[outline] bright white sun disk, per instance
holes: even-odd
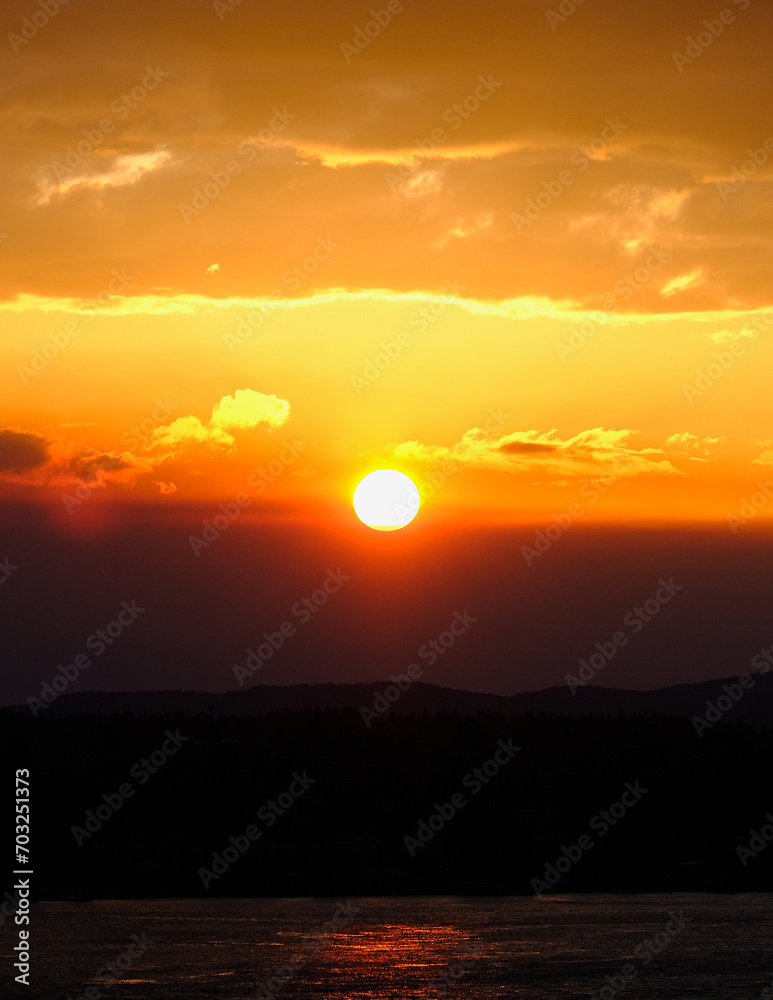
[[[412,521],[418,511],[420,503],[419,491],[409,477],[398,471],[390,469],[381,469],[370,473],[361,480],[354,492],[353,503],[356,514],[363,523],[376,530],[387,531],[395,530],[403,527]]]

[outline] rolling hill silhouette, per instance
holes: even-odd
[[[453,689],[416,681],[391,704],[389,711],[403,714],[426,711],[431,714],[444,710],[466,714],[494,710],[513,716],[528,712],[572,715],[665,715],[677,717],[705,716],[709,704],[719,707],[722,721],[745,720],[756,725],[773,724],[773,675],[752,675],[753,686],[747,690],[741,688],[736,677],[689,684],[681,684],[648,691],[592,686],[577,687],[574,695],[566,685],[508,696]],[[220,715],[258,715],[280,710],[373,707],[376,696],[393,686],[390,680],[363,684],[303,684],[283,686],[265,685],[218,693],[192,690],[171,690],[120,692],[85,691],[61,695],[46,711],[62,715],[90,712],[105,714],[128,711],[138,715],[176,711],[191,715],[213,708]],[[27,711],[27,705],[16,705],[15,710]]]

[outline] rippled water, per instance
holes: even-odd
[[[670,998],[739,1000],[760,997],[764,987],[773,986],[773,895],[714,896],[686,895],[560,896],[548,898],[354,898],[347,913],[347,900],[323,899],[151,900],[37,904],[32,927],[33,977],[29,990],[13,984],[9,971],[16,929],[6,923],[0,939],[3,961],[0,995],[52,998],[91,998],[250,998],[273,997],[329,999],[446,997],[473,1000],[516,997],[537,1000],[599,996],[651,1000]],[[112,982],[105,964],[119,960],[123,967]],[[337,925],[324,927],[338,913]]]

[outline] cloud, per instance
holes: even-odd
[[[210,4],[114,4],[77,0],[81,16],[62,16],[13,60],[0,118],[0,131],[11,154],[3,184],[2,229],[12,234],[15,252],[4,272],[4,292],[74,293],[92,280],[94,260],[120,246],[121,260],[142,274],[145,288],[195,293],[222,284],[200,267],[202,251],[224,264],[231,293],[266,293],[276,280],[273,268],[303,259],[317,234],[330,230],[346,249],[318,276],[321,287],[427,287],[449,267],[463,275],[473,295],[499,299],[518,287],[524,295],[562,297],[601,295],[620,277],[620,246],[632,251],[656,239],[686,252],[684,272],[698,265],[721,278],[691,292],[690,303],[712,308],[725,296],[754,307],[767,300],[766,255],[771,245],[769,162],[726,204],[709,178],[734,177],[748,150],[764,143],[743,114],[717,114],[717,107],[743,107],[751,76],[765,89],[772,7],[758,3],[752,20],[724,33],[720,60],[710,53],[680,78],[668,54],[698,29],[705,14],[697,0],[670,5],[668,16],[643,19],[614,0],[594,0],[595,17],[580,15],[553,33],[545,21],[545,4],[523,3],[513,19],[511,2],[456,6],[450,19],[444,3],[405,4],[406,12],[348,64],[339,48],[359,23],[350,4],[311,5],[291,0],[276,7],[244,2],[220,23]],[[534,239],[517,241],[508,217],[568,168],[576,179],[530,230]],[[383,172],[417,164],[442,171],[442,194],[389,199]],[[140,104],[109,101],[138,81],[143,36],[151,23],[156,57],[171,79]],[[232,158],[243,172],[190,226],[172,224],[179,206],[223,171]],[[51,167],[93,132],[109,112],[116,131],[78,167],[56,176]],[[482,108],[457,119],[452,109],[474,92],[478,71],[501,71],[502,86]],[[444,248],[433,243],[461,220],[492,212],[496,221],[473,241],[453,238]],[[19,239],[39,222],[30,179],[43,175],[47,177],[46,241]],[[613,145],[597,147],[606,118],[620,108],[631,126]],[[280,97],[293,118],[272,149],[265,135]],[[679,305],[687,296],[660,297],[654,283],[637,298],[637,309]],[[17,32],[36,1],[9,0],[9,27]],[[142,162],[166,144],[176,163]],[[601,218],[602,225],[568,230],[577,215]],[[415,217],[430,202],[437,213],[430,227]],[[654,100],[643,79],[668,92],[668,100]],[[244,230],[261,233],[261,239],[245,247]],[[693,85],[705,88],[704,99],[696,103]],[[436,127],[446,136],[431,147]],[[71,209],[82,209],[74,226]]]
[[[715,437],[707,436],[701,437],[691,432],[685,431],[673,434],[666,439],[665,445],[674,451],[688,455],[691,460],[706,462],[712,453],[712,447],[725,439],[724,437]]]
[[[93,488],[115,483],[127,486],[134,485],[138,475],[153,472],[159,465],[192,449],[208,452],[231,451],[237,442],[231,431],[249,429],[265,424],[272,428],[282,425],[289,417],[290,405],[285,399],[244,388],[224,397],[214,406],[208,423],[193,415],[178,418],[169,424],[155,428],[142,455],[87,447],[76,441],[49,439],[35,433],[13,429],[0,430],[0,479],[28,485],[69,487],[81,483]],[[177,491],[173,483],[155,482],[164,496]]]
[[[72,445],[64,444],[55,448],[51,466],[48,472],[47,485],[71,485],[82,482],[93,488],[101,488],[111,483],[127,486],[134,485],[138,475],[152,471],[152,467],[148,462],[129,453],[104,452],[96,449],[74,450]]]
[[[773,450],[769,450],[760,454],[757,458],[752,461],[752,464],[765,465],[773,465]]]
[[[289,418],[290,404],[285,400],[249,389],[243,389],[219,399],[206,423],[193,415],[177,418],[172,423],[155,428],[141,456],[127,451],[102,450],[78,441],[53,438],[16,428],[0,429],[0,479],[24,485],[71,487],[81,483],[95,489],[110,483],[132,487],[139,475],[153,472],[159,465],[192,449],[207,452],[232,450],[237,441],[230,431],[250,429],[266,423],[271,428],[280,426]],[[177,492],[176,484],[164,481],[154,481],[163,496]]]
[[[239,309],[252,311],[257,308],[296,311],[332,303],[385,301],[390,302],[421,303],[431,300],[453,301],[455,305],[474,315],[488,315],[514,319],[528,319],[542,316],[573,321],[587,317],[587,312],[577,300],[524,296],[509,299],[487,300],[464,297],[465,285],[454,281],[461,291],[455,296],[438,280],[437,285],[405,291],[380,288],[356,290],[336,288],[302,297],[277,298],[266,296],[220,298],[202,295],[116,295],[104,302],[93,299],[50,297],[22,294],[11,300],[0,301],[0,311],[23,313],[27,311],[58,312],[90,315],[105,313],[115,316],[136,316],[197,315],[215,310]],[[740,315],[737,311],[715,313],[723,321]],[[628,321],[636,321],[636,315],[627,315]],[[641,321],[649,321],[652,317],[641,316]],[[661,318],[673,318],[664,314]]]
[[[238,428],[250,428],[264,422],[274,427],[279,426],[289,417],[290,403],[273,395],[268,395],[249,389],[235,390],[234,396],[225,396],[213,407],[211,422],[212,426]]]
[[[637,430],[594,428],[562,440],[556,430],[544,431],[533,430],[514,432],[494,440],[479,428],[475,427],[465,432],[461,439],[451,446],[424,445],[414,440],[393,446],[395,457],[429,463],[445,461],[515,473],[535,470],[580,477],[607,473],[617,476],[631,476],[643,473],[679,473],[664,457],[662,450],[653,448],[635,449],[627,441]]]
[[[213,448],[230,448],[235,441],[231,435],[219,428],[206,425],[197,416],[189,415],[174,420],[171,424],[158,427],[153,431],[148,446],[149,451],[164,449],[169,451],[170,455],[177,453],[187,446],[199,444]]]
[[[199,446],[209,450],[231,450],[236,442],[229,430],[254,428],[265,422],[272,428],[282,425],[289,417],[290,403],[273,395],[264,394],[250,389],[236,390],[233,396],[223,396],[214,407],[207,423],[193,415],[177,418],[171,424],[155,428],[148,445],[148,452],[155,455],[165,452],[164,459],[178,455],[190,446]]]
[[[350,149],[315,143],[291,144],[301,160],[317,160],[325,168],[359,167],[375,164],[397,166],[416,165],[427,160],[461,161],[470,160],[488,160],[519,151],[526,144],[509,140],[468,146],[436,146],[426,153],[416,147],[398,147],[390,149]]]
[[[662,242],[678,219],[684,204],[690,196],[690,190],[663,189],[647,183],[622,183],[599,193],[602,213],[586,214],[568,223],[572,229],[585,229],[599,241],[617,240],[625,254],[634,255],[654,243]]]
[[[0,431],[0,479],[24,485],[70,487],[85,483],[92,488],[105,486],[109,482],[132,486],[138,475],[152,470],[152,464],[127,452],[112,452],[86,447],[77,442],[45,438],[35,433],[7,429]]]
[[[390,189],[406,198],[420,197],[431,194],[439,194],[443,187],[442,174],[440,170],[432,169],[418,170],[409,176],[404,178],[394,175],[390,181]]]
[[[59,428],[57,429],[76,427],[84,427],[95,426],[96,422],[92,421],[88,422],[78,421],[66,422],[55,424],[44,425],[46,429],[52,429]]]
[[[715,343],[724,344],[744,339],[750,339],[755,340],[758,336],[758,332],[750,327],[743,327],[738,330],[733,331],[728,329],[707,333],[708,338]]]
[[[687,274],[675,277],[666,282],[661,288],[660,293],[665,297],[669,297],[675,294],[701,285],[705,283],[705,277],[702,268],[699,267]]]
[[[175,294],[115,295],[103,302],[93,298],[54,297],[25,293],[0,301],[0,312],[23,313],[31,310],[46,313],[70,313],[78,315],[143,316],[201,315],[206,313],[257,309],[296,312],[334,303],[383,302],[422,303],[433,301],[451,303],[468,314],[517,320],[543,318],[576,323],[587,319],[589,308],[585,297],[576,298],[522,295],[514,298],[475,298],[461,281],[452,282],[459,288],[458,294],[452,294],[440,278],[434,283],[408,291],[379,287],[355,290],[339,287],[301,297],[276,298],[266,295],[219,297],[182,293]],[[739,306],[686,312],[608,312],[609,320],[621,317],[629,324],[669,323],[680,320],[725,324],[756,318],[769,324],[772,313],[769,307],[750,309]]]
[[[102,173],[80,174],[56,182],[42,181],[38,203],[46,206],[54,195],[64,196],[79,188],[98,190],[111,187],[120,187],[136,184],[145,174],[157,171],[168,164],[173,160],[172,154],[162,148],[151,152],[116,156],[110,167]]]
[[[2,429],[0,433],[0,472],[21,473],[43,466],[47,462],[49,457],[47,441],[41,436],[31,433],[9,429]]]
[[[550,453],[555,451],[559,448],[559,444],[549,444],[517,439],[518,440],[509,441],[504,444],[500,445],[499,450],[507,454],[523,454]]]
[[[483,229],[489,228],[492,224],[493,220],[493,213],[489,212],[478,216],[470,220],[464,218],[460,220],[446,232],[444,236],[432,245],[442,249],[453,239],[463,239]]]

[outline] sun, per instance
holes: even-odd
[[[358,518],[368,527],[382,531],[392,531],[403,527],[412,521],[419,509],[420,498],[418,489],[408,476],[398,471],[390,469],[380,469],[366,475],[356,487],[353,497],[353,505]]]

